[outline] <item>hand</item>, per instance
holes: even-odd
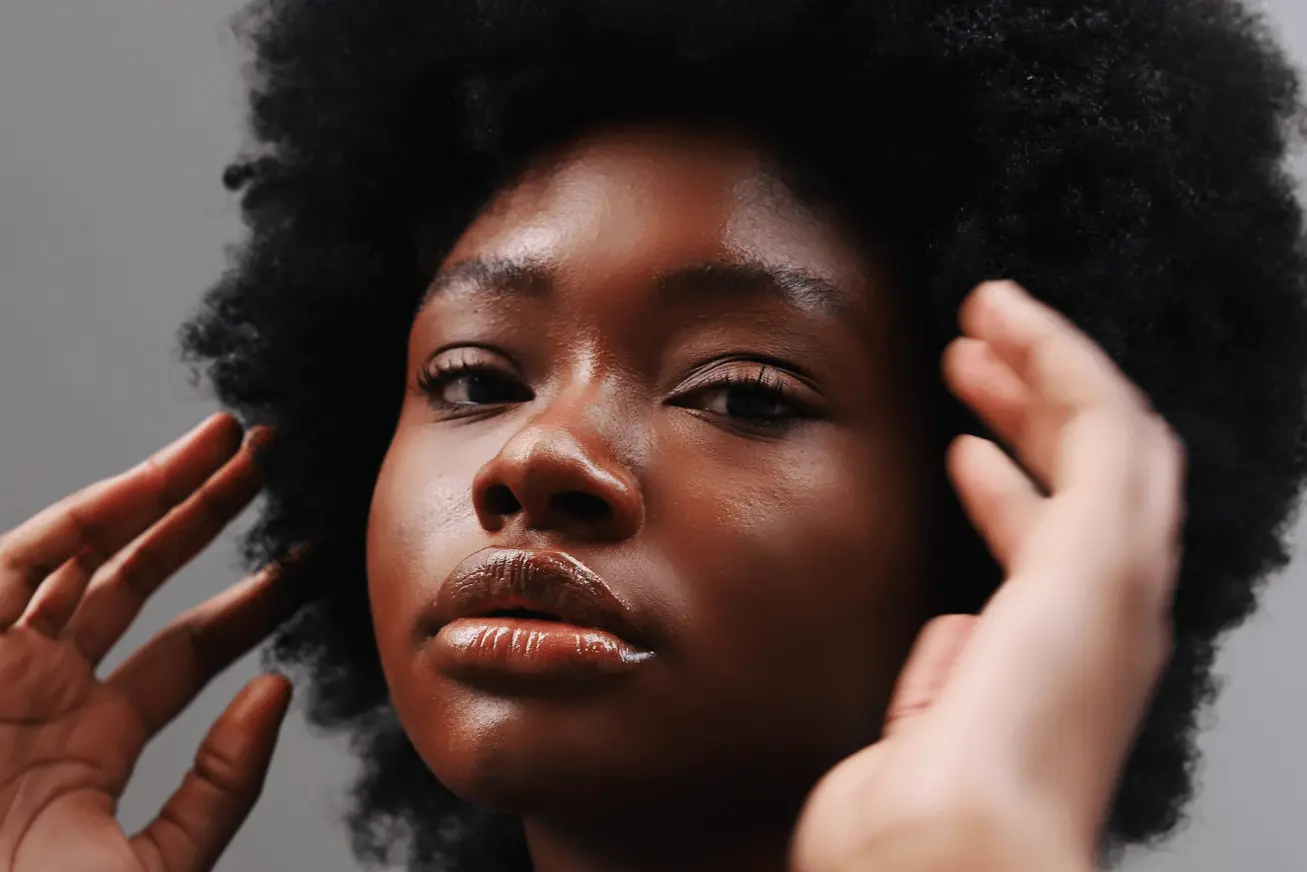
[[[114,819],[117,802],[146,743],[187,706],[208,681],[265,637],[288,613],[291,605],[272,570],[253,575],[176,619],[103,680],[95,676],[97,666],[134,619],[144,602],[167,578],[211,542],[261,489],[250,440],[242,444],[239,425],[229,416],[217,414],[137,468],[84,489],[45,510],[0,539],[0,868],[9,872],[198,872],[211,868],[248,813],[261,788],[291,688],[283,677],[262,675],[246,686],[212,727],[183,782],[150,826],[129,838]]]
[[[899,679],[882,739],[835,767],[811,794],[794,839],[793,864],[799,872],[962,870],[1088,870],[1092,864],[1116,781],[1171,650],[1170,606],[1179,564],[1184,472],[1183,449],[1177,437],[1097,345],[1065,318],[1008,282],[982,284],[964,303],[960,317],[963,334],[944,353],[945,382],[1018,455],[1020,466],[992,442],[964,435],[950,447],[947,468],[968,514],[1007,576],[980,616],[945,615],[926,624]]]

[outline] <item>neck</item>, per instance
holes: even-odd
[[[767,814],[715,813],[710,817],[699,812],[657,815],[642,811],[600,822],[592,820],[577,824],[531,817],[523,821],[534,872],[724,872],[787,872],[789,844],[798,808]]]

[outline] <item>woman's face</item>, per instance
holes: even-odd
[[[894,292],[833,221],[801,207],[749,139],[663,127],[600,131],[542,157],[473,221],[448,255],[408,338],[408,391],[375,491],[367,546],[370,595],[380,654],[398,715],[419,753],[442,783],[473,802],[528,814],[586,815],[643,803],[794,803],[830,765],[875,737],[894,676],[921,618],[926,480],[936,458],[926,456]]]

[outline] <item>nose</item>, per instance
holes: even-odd
[[[616,459],[602,439],[580,427],[569,426],[556,420],[536,422],[517,432],[491,460],[480,469],[474,479],[472,498],[482,528],[495,533],[515,523],[527,529],[551,531],[580,541],[619,541],[634,535],[643,524],[644,506],[639,483],[629,469]]]

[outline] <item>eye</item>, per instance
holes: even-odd
[[[764,376],[760,373],[757,380],[735,379],[702,391],[699,398],[701,408],[719,415],[753,421],[769,421],[792,416],[794,411],[788,402],[782,386],[772,384],[764,381]]]
[[[417,385],[434,409],[457,413],[530,401],[534,396],[531,391],[513,372],[508,364],[495,359],[494,354],[484,349],[465,348],[444,353],[436,357],[417,374]]]
[[[816,417],[815,407],[799,395],[812,392],[795,379],[774,367],[756,363],[735,362],[732,366],[718,368],[695,380],[672,401],[674,405],[696,410],[753,430],[780,430],[793,426],[804,419]]]

